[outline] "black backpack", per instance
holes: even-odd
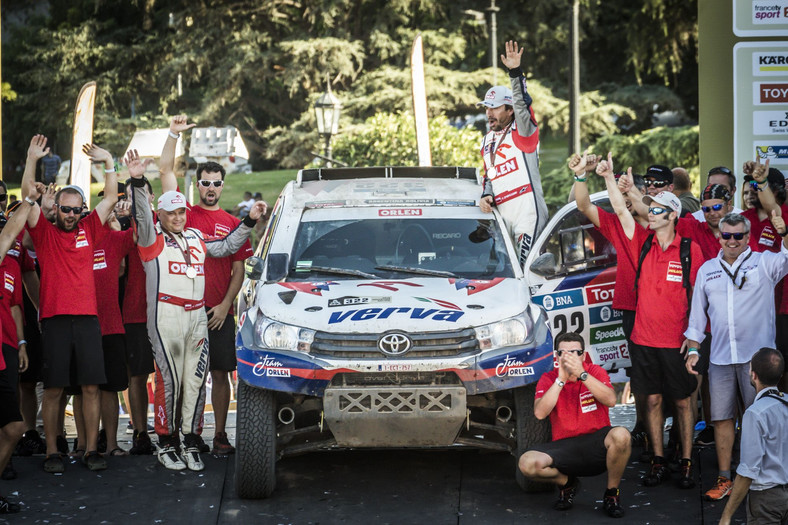
[[[689,317],[689,311],[691,303],[692,293],[692,287],[690,283],[691,257],[691,247],[692,239],[682,236],[680,246],[680,257],[682,272],[682,285],[685,290],[687,298],[687,317]],[[636,270],[635,285],[634,284],[636,299],[638,292],[638,284],[643,262],[651,249],[655,233],[651,233],[646,239],[641,249]]]

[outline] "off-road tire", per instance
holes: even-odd
[[[553,490],[554,486],[548,483],[537,482],[525,477],[521,472],[518,466],[520,456],[534,445],[551,441],[551,427],[548,419],[542,420],[537,419],[534,414],[534,401],[536,382],[514,390],[514,397],[517,439],[517,448],[515,456],[515,474],[518,485],[526,492],[543,492]]]
[[[276,486],[276,435],[275,402],[273,393],[268,390],[252,387],[239,378],[237,396],[235,472],[236,491],[239,497],[245,499],[263,499],[271,495]]]

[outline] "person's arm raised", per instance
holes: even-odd
[[[25,168],[21,184],[21,188],[22,194],[27,194],[35,190],[35,170],[37,162],[42,158],[48,154],[49,150],[46,146],[47,140],[44,135],[39,134],[32,137],[27,153]],[[33,228],[37,225],[40,214],[36,203],[34,212],[27,215],[28,226]]]
[[[614,174],[612,153],[609,151],[607,160],[600,161],[597,167],[596,172],[599,176],[603,177],[605,181],[611,205],[618,217],[627,238],[631,240],[634,236],[635,228],[635,221],[631,214],[627,208],[625,199],[619,188]]]
[[[117,176],[112,155],[107,151],[94,144],[84,144],[83,151],[90,159],[92,163],[103,164],[105,178],[104,193],[102,200],[96,205],[95,210],[102,224],[105,224],[113,210],[118,199],[117,184]]]
[[[576,153],[572,155],[568,162],[569,168],[573,171],[575,180],[574,187],[574,196],[578,208],[591,222],[594,226],[599,227],[600,226],[598,207],[591,202],[587,182],[587,166],[589,154],[589,147],[581,156]]]
[[[196,124],[188,124],[186,115],[176,115],[171,120],[170,126],[163,150],[161,154],[159,167],[161,177],[162,193],[177,190],[177,182],[174,170],[177,140],[181,133],[193,128]]]

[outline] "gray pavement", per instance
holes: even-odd
[[[647,466],[631,460],[622,483],[622,501],[627,513],[623,520],[610,520],[600,508],[606,477],[585,478],[572,511],[558,512],[551,509],[557,493],[524,494],[514,481],[514,458],[506,454],[463,449],[430,451],[364,450],[315,453],[283,459],[278,465],[277,489],[270,499],[258,501],[239,500],[234,491],[234,459],[205,457],[206,469],[203,473],[166,471],[153,457],[111,457],[108,470],[95,474],[76,461],[69,463],[63,475],[45,474],[41,467],[43,457],[13,458],[20,477],[13,481],[0,481],[0,492],[23,505],[23,511],[0,522],[27,523],[181,523],[193,525],[223,523],[295,524],[495,524],[548,522],[573,523],[646,523],[703,524],[716,523],[725,503],[703,502],[701,496],[716,478],[714,448],[696,448],[694,452],[700,485],[691,490],[680,490],[671,483],[648,490],[638,482]],[[610,412],[614,424],[627,424],[632,418],[633,407],[621,404]],[[119,437],[122,447],[129,448],[130,436],[125,434],[126,419],[121,418]],[[209,414],[204,435],[209,444],[214,433]],[[230,413],[228,435],[234,440],[234,413]],[[739,510],[737,522],[744,523],[744,510]]]

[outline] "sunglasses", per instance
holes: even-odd
[[[731,170],[726,167],[722,166],[718,166],[720,167],[715,167],[709,170],[708,174],[709,176],[720,173],[727,175],[731,175],[732,174]]]
[[[649,213],[656,216],[665,213],[672,211],[667,208],[663,207],[659,207],[655,206],[656,207],[650,207],[649,209]]]
[[[724,205],[723,203],[719,203],[711,206],[702,206],[701,208],[704,213],[708,213],[713,210],[714,211],[719,211],[723,209]]]
[[[577,354],[575,355],[580,356],[584,355],[584,350],[556,350],[555,352],[558,357],[560,357],[564,352]]]
[[[65,214],[74,213],[75,215],[79,215],[82,211],[82,206],[78,207],[65,206],[57,204],[56,206]]]
[[[8,197],[8,195],[4,193],[5,194],[0,194],[0,202],[5,201]]]
[[[197,182],[203,187],[206,188],[213,186],[217,188],[219,188],[223,186],[224,181],[220,180],[201,180]]]
[[[645,185],[649,187],[662,188],[668,185],[668,182],[663,180],[645,180]]]
[[[728,240],[732,238],[736,240],[741,240],[750,232],[738,232],[734,233],[728,232],[721,232],[721,238],[725,240]]]

